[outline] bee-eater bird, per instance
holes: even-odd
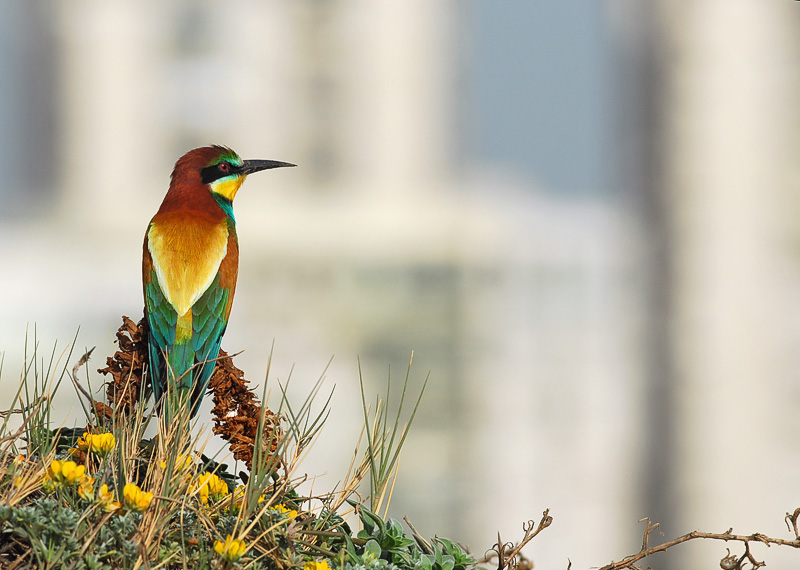
[[[142,270],[146,320],[148,325],[149,373],[158,410],[167,423],[171,422],[180,407],[189,404],[191,418],[195,415],[216,365],[222,337],[227,327],[237,280],[239,251],[232,203],[247,175],[263,170],[296,165],[272,160],[243,160],[231,149],[221,146],[208,146],[189,151],[176,162],[167,194],[148,227],[144,238]]]

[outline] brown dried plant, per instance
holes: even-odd
[[[137,405],[144,375],[144,366],[147,359],[146,326],[144,318],[137,324],[128,317],[123,315],[123,323],[116,334],[118,349],[113,356],[107,358],[105,367],[97,371],[104,375],[111,375],[111,379],[106,382],[106,393],[108,404],[119,412],[133,413]]]
[[[230,443],[231,450],[235,459],[242,461],[251,469],[262,409],[241,370],[234,365],[231,357],[225,351],[220,350],[217,366],[210,380],[209,388],[213,393],[214,406],[212,413],[214,424],[212,431]],[[267,408],[264,412],[263,457],[269,457],[277,451],[281,434],[278,417]]]

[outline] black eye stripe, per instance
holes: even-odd
[[[204,168],[200,170],[201,179],[204,184],[207,184],[229,175],[234,174],[241,168],[237,166],[226,161],[226,162],[217,163]],[[224,164],[227,165],[227,169],[223,170],[220,166]]]

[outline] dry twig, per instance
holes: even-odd
[[[659,527],[658,523],[653,524],[649,518],[641,519],[645,526],[642,537],[642,545],[639,551],[624,558],[601,567],[599,570],[641,570],[637,563],[646,558],[692,540],[701,539],[743,543],[744,551],[740,554],[731,553],[730,548],[719,563],[722,570],[756,570],[765,566],[766,562],[757,560],[752,552],[751,544],[758,543],[768,546],[787,546],[800,550],[800,507],[792,513],[786,513],[785,520],[788,529],[794,533],[794,539],[774,538],[761,533],[746,535],[734,534],[732,528],[722,533],[694,531],[654,546],[649,545],[651,536]],[[498,570],[509,568],[515,570],[533,570],[533,563],[521,554],[522,548],[553,522],[547,509],[537,526],[532,520],[523,525],[524,536],[518,545],[508,542],[504,543],[498,533],[498,542],[479,563],[484,564],[496,559]],[[573,566],[570,560],[568,570]]]
[[[763,561],[758,561],[753,555],[750,549],[751,543],[759,543],[769,545],[789,546],[795,548],[800,548],[800,539],[797,528],[797,519],[800,514],[800,508],[793,515],[787,514],[787,525],[790,521],[795,531],[795,539],[790,540],[770,537],[760,533],[756,533],[749,535],[741,535],[733,534],[733,528],[729,529],[723,533],[714,533],[694,531],[652,547],[649,546],[649,538],[653,531],[658,528],[658,524],[652,524],[649,518],[641,519],[645,524],[641,550],[620,560],[603,566],[600,570],[610,570],[635,569],[637,562],[656,553],[663,552],[679,544],[697,539],[703,539],[741,542],[744,546],[744,552],[738,556],[729,552],[720,562],[720,566],[725,570],[744,570],[744,564],[750,564],[750,568],[754,570],[766,565]]]
[[[545,529],[551,525],[553,520],[549,513],[549,509],[546,509],[543,514],[538,524],[531,520],[523,524],[524,535],[522,540],[516,545],[510,542],[503,542],[498,532],[498,542],[490,549],[491,554],[489,554],[479,563],[485,563],[496,557],[498,561],[498,570],[503,570],[508,567],[519,570],[528,570],[533,568],[533,564],[526,558],[521,553],[522,548],[526,545]]]

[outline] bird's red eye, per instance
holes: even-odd
[[[229,166],[227,163],[223,162],[219,164],[218,167],[221,172],[225,172],[225,173],[229,171]]]

